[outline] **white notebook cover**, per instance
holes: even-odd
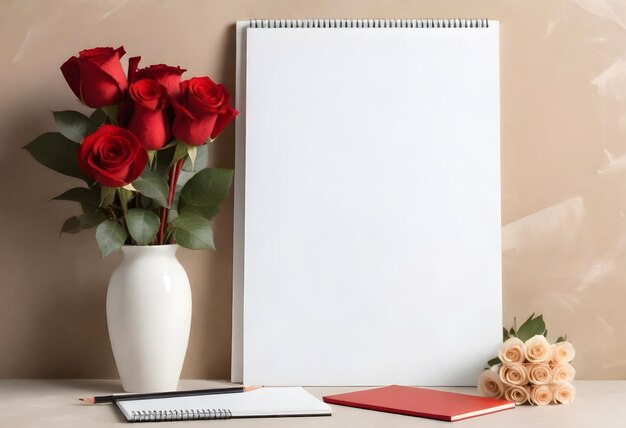
[[[490,20],[488,28],[247,28],[247,23],[239,23],[237,107],[242,113],[238,119],[235,195],[235,253],[233,307],[233,380],[269,385],[474,385],[486,361],[496,352],[501,339],[500,160],[499,141],[499,60],[498,23]]]
[[[260,388],[251,392],[152,399],[117,401],[118,406],[127,420],[132,422],[141,417],[145,420],[156,419],[172,419],[176,416],[181,415],[181,419],[203,419],[196,416],[215,414],[224,418],[264,417],[275,416],[316,416],[331,415],[332,411],[329,406],[299,387],[287,387],[283,388]]]

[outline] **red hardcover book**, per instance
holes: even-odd
[[[514,408],[516,403],[505,400],[455,393],[405,386],[392,385],[385,387],[322,397],[324,401],[328,403],[379,411],[441,420],[451,422]]]

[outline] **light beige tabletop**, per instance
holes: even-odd
[[[333,415],[328,417],[271,418],[263,419],[236,419],[221,421],[197,421],[161,422],[154,426],[158,428],[177,427],[197,427],[202,426],[268,428],[295,427],[344,427],[371,428],[417,427],[542,428],[578,427],[607,428],[626,426],[626,381],[576,381],[577,394],[575,402],[567,406],[557,405],[543,407],[519,406],[512,410],[452,423],[444,422],[333,405]],[[103,395],[122,392],[119,381],[113,380],[0,380],[0,428],[40,427],[44,428],[94,428],[120,426],[128,426],[117,407],[111,404],[90,405],[82,404],[77,398],[92,395]],[[365,388],[331,387],[311,387],[306,389],[317,397]],[[225,382],[193,380],[182,380],[179,389],[193,389],[225,385]],[[476,388],[441,388],[447,390],[473,394],[477,394]]]

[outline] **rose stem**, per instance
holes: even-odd
[[[176,165],[171,168],[170,175],[169,191],[168,193],[167,206],[171,207],[175,191],[177,181],[184,163],[184,158],[181,158],[176,164]],[[168,208],[163,207],[161,213],[161,219],[159,233],[159,244],[164,244],[164,231],[167,218],[167,212]]]

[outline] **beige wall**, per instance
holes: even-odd
[[[233,22],[240,19],[313,17],[362,18],[484,17],[501,20],[503,260],[504,284],[504,322],[511,325],[514,314],[522,318],[533,312],[544,313],[552,336],[566,331],[579,351],[575,364],[580,378],[626,378],[626,68],[626,6],[607,0],[461,0],[449,1],[369,0],[363,1],[255,0],[16,1],[0,0],[0,313],[0,377],[116,377],[116,372],[107,336],[104,302],[108,277],[120,255],[101,260],[92,233],[58,238],[58,231],[64,219],[77,212],[70,202],[46,202],[75,183],[38,166],[20,147],[53,126],[49,111],[78,107],[57,68],[69,57],[85,47],[124,45],[131,55],[143,55],[143,65],[162,62],[188,68],[188,76],[209,74],[234,90],[235,43]],[[229,377],[232,252],[232,197],[216,219],[218,253],[180,250],[180,258],[190,274],[193,288],[194,316],[189,349],[183,373],[183,377],[222,378]],[[235,153],[232,126],[212,149],[212,164],[232,168]]]

